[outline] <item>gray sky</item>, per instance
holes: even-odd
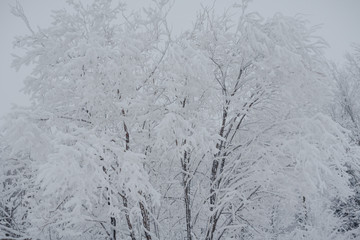
[[[350,46],[352,42],[360,43],[360,31],[359,27],[360,21],[360,0],[254,0],[249,7],[251,11],[256,11],[266,18],[271,16],[277,12],[292,16],[300,13],[305,15],[305,18],[309,20],[311,25],[323,24],[322,28],[317,34],[321,36],[329,43],[330,47],[326,52],[327,57],[337,62],[341,62],[344,53],[350,50]],[[14,4],[16,0],[0,0],[0,29],[1,33],[0,44],[0,118],[10,111],[12,104],[24,105],[28,104],[28,98],[19,91],[23,86],[22,82],[25,76],[30,73],[30,68],[25,68],[17,72],[9,66],[12,60],[11,53],[13,52],[12,45],[12,41],[15,35],[20,35],[28,32],[24,24],[10,13],[9,4]],[[23,7],[27,15],[32,26],[37,26],[44,27],[48,26],[51,20],[50,15],[52,9],[58,9],[65,6],[65,0],[19,0]],[[176,0],[169,18],[170,24],[173,25],[174,32],[179,32],[192,25],[196,12],[199,8],[201,3],[205,5],[213,3],[211,0]],[[235,0],[217,0],[216,9],[222,10],[229,6]],[[125,0],[131,8],[136,7],[140,7],[148,2],[148,0]]]

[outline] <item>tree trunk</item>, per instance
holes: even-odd
[[[190,193],[191,195],[191,190],[190,185],[191,187],[189,172],[189,164],[190,158],[189,154],[185,150],[184,155],[184,156],[181,162],[182,162],[183,174],[183,182],[184,198],[185,210],[186,224],[187,240],[192,240],[192,235],[191,216],[191,198]]]
[[[150,229],[150,223],[149,214],[144,205],[142,202],[139,202],[139,204],[141,211],[143,223],[145,230],[145,234],[146,240],[150,240],[152,239],[150,233],[149,235]]]
[[[132,224],[130,218],[129,214],[126,211],[125,216],[126,220],[130,234],[130,236],[132,240],[136,240],[135,235]],[[123,205],[127,210],[128,208],[128,202],[126,196],[124,195],[118,194],[122,197],[123,201]]]
[[[110,219],[112,227],[112,240],[116,240],[116,221],[115,217],[111,217]]]

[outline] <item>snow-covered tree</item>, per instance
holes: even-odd
[[[360,95],[360,45],[353,45],[353,52],[346,54],[346,63],[342,66],[337,66],[333,64],[331,67],[331,73],[337,85],[335,92],[335,104],[332,104],[332,118],[351,132],[351,141],[355,144],[359,145],[360,141],[360,133],[359,129],[360,117],[360,106],[358,102]],[[339,231],[348,232],[352,234],[355,238],[359,236],[358,231],[360,223],[360,216],[359,212],[360,208],[360,170],[358,162],[357,163],[349,162],[347,165],[348,169],[347,172],[351,178],[350,185],[355,190],[355,195],[345,200],[335,199],[335,214],[343,220],[343,224],[339,227]]]
[[[16,174],[20,181],[12,191],[21,194],[27,200],[26,219],[30,225],[23,236],[62,238],[72,238],[80,235],[85,239],[107,237],[114,239],[122,239],[129,235],[134,240],[144,235],[147,240],[151,238],[149,207],[158,203],[158,194],[151,185],[145,168],[147,163],[142,131],[142,125],[145,117],[151,120],[151,103],[156,96],[149,80],[155,74],[156,66],[162,57],[163,13],[161,3],[156,3],[152,9],[148,9],[145,13],[127,17],[122,5],[113,6],[112,1],[98,0],[89,6],[69,0],[71,11],[62,10],[54,12],[54,23],[48,28],[35,31],[29,26],[30,34],[16,39],[16,46],[27,49],[25,55],[15,59],[14,66],[18,68],[25,64],[33,64],[34,68],[32,74],[25,81],[25,91],[32,97],[32,107],[11,119],[11,126],[6,128],[4,140],[10,154],[2,159],[6,164],[5,180]],[[20,6],[16,6],[12,11],[28,23]]]
[[[345,166],[356,158],[356,152],[348,140],[348,132],[326,115],[325,106],[332,97],[324,69],[322,50],[324,43],[303,20],[278,14],[266,21],[256,13],[248,13],[246,0],[220,16],[213,9],[205,7],[200,11],[193,28],[177,36],[173,36],[166,20],[170,5],[165,1],[153,1],[152,5],[142,11],[129,14],[123,5],[118,5],[108,0],[96,0],[91,5],[84,5],[80,2],[68,1],[71,10],[54,11],[54,21],[50,27],[34,31],[19,5],[13,7],[13,13],[23,19],[30,31],[29,35],[16,38],[15,45],[25,49],[25,54],[14,59],[14,67],[19,68],[25,64],[33,65],[33,72],[25,81],[25,91],[32,97],[32,107],[13,112],[2,131],[0,154],[1,168],[0,237],[17,239],[185,239],[340,239],[342,233],[337,231],[339,223],[331,208],[332,199],[344,199],[351,194]]]
[[[242,14],[238,22],[234,22],[228,15],[216,16],[210,9],[205,9],[196,22],[194,30],[190,32],[188,38],[201,49],[202,53],[210,61],[213,82],[217,84],[217,98],[211,106],[215,122],[212,126],[219,126],[214,128],[221,138],[215,146],[217,150],[210,162],[211,168],[210,178],[211,186],[207,197],[209,212],[205,229],[206,239],[215,239],[223,237],[250,237],[263,239],[269,231],[269,217],[262,218],[262,214],[269,215],[274,203],[279,203],[279,199],[272,198],[263,193],[269,191],[269,187],[274,194],[297,203],[299,207],[290,207],[278,217],[278,221],[286,216],[294,219],[300,214],[307,199],[315,199],[304,195],[314,195],[321,200],[322,208],[329,207],[328,196],[318,195],[320,184],[313,188],[303,186],[301,191],[289,185],[287,190],[282,193],[280,183],[271,178],[279,178],[284,173],[284,179],[290,178],[283,168],[295,168],[303,178],[316,176],[307,174],[308,169],[299,167],[310,158],[314,171],[334,171],[339,178],[331,184],[339,182],[343,184],[335,185],[328,194],[346,194],[341,189],[346,182],[343,165],[346,159],[346,141],[339,142],[339,151],[328,154],[321,149],[317,157],[306,141],[316,145],[322,144],[321,140],[303,138],[291,149],[287,143],[292,141],[282,135],[282,128],[289,124],[292,130],[286,131],[290,138],[310,134],[311,129],[325,124],[328,133],[335,132],[334,139],[340,132],[335,131],[336,125],[329,124],[330,119],[321,117],[321,121],[312,117],[314,113],[321,111],[322,105],[328,98],[322,66],[321,50],[323,46],[321,39],[314,37],[311,29],[307,29],[303,21],[278,15],[266,21],[262,20],[256,13],[246,13],[246,7],[241,5]],[[340,154],[332,165],[327,160],[335,153]],[[287,229],[286,234],[295,234],[298,228],[282,227]],[[281,132],[269,135],[269,130],[274,128]],[[303,145],[302,155],[298,155],[299,145]],[[328,232],[336,223],[321,226],[328,227]],[[272,158],[272,151],[285,157],[276,156]],[[279,160],[292,161],[290,166]],[[282,143],[275,144],[277,136]],[[311,236],[310,230],[304,227],[305,231],[309,231],[307,237]],[[280,145],[286,145],[290,148],[282,149]],[[281,234],[280,230],[269,235]],[[333,174],[321,177],[326,179]],[[309,221],[308,225],[316,224]],[[298,179],[290,182],[297,183]],[[266,139],[271,136],[272,141]],[[327,214],[331,217],[330,210]],[[270,205],[264,204],[270,201]]]
[[[166,238],[217,239],[225,236],[263,238],[265,233],[271,236],[281,236],[285,239],[304,230],[301,236],[330,238],[337,221],[329,207],[330,196],[351,194],[345,186],[347,179],[343,164],[348,157],[346,135],[328,118],[322,115],[313,116],[329,98],[331,90],[326,87],[325,75],[321,72],[323,67],[321,53],[323,42],[312,35],[312,29],[308,30],[301,20],[278,15],[267,21],[260,20],[257,15],[243,13],[237,26],[228,15],[216,16],[210,9],[204,9],[192,30],[184,34],[169,47],[169,56],[164,60],[165,69],[162,78],[165,85],[164,94],[164,119],[155,130],[160,141],[155,143],[155,147],[165,158],[160,164],[165,167],[166,183],[163,187],[162,216],[170,235]],[[311,206],[315,209],[328,209],[324,213],[329,220],[326,224],[316,217],[303,220],[310,213],[304,213],[304,209],[309,208],[316,196],[323,205]],[[266,138],[279,136],[279,142],[288,141],[279,129],[285,126],[291,126],[287,134],[299,141],[294,147],[284,149]],[[289,179],[289,173],[284,170],[297,172],[299,178],[291,182],[305,181],[305,185],[299,188],[288,184],[287,190],[281,190],[279,179]],[[287,226],[274,226],[270,234],[269,217],[275,210],[279,212],[274,222],[286,216],[290,221],[281,222]],[[293,202],[280,216],[279,197]],[[323,140],[339,146],[335,152],[324,152]],[[318,134],[330,134],[319,138],[311,133],[313,128],[326,128]],[[195,140],[199,133],[207,138],[207,145]],[[330,173],[317,178],[324,170],[338,175],[334,183]],[[309,169],[300,166],[306,162],[315,171],[313,176],[308,174]],[[326,194],[319,194],[323,185],[331,186]],[[300,143],[303,148],[301,158],[297,157]],[[255,208],[243,215],[252,204],[258,204]],[[180,209],[183,204],[185,209],[177,214],[172,209]],[[268,130],[280,131],[275,135]],[[314,188],[307,188],[307,184],[313,184]],[[263,222],[261,214],[268,216]],[[333,163],[328,162],[329,158],[335,158]],[[273,194],[267,194],[270,186]],[[319,149],[311,144],[323,146]],[[285,165],[290,159],[293,164]],[[317,231],[320,227],[327,230]],[[269,154],[276,151],[278,155]]]
[[[345,65],[340,67],[333,64],[331,68],[332,75],[337,84],[335,102],[336,100],[336,105],[333,106],[333,115],[334,119],[347,129],[351,130],[352,134],[352,140],[358,144],[359,144],[359,130],[360,112],[360,108],[359,104],[357,100],[359,98],[360,94],[360,46],[354,45],[352,54],[346,54],[346,61]]]

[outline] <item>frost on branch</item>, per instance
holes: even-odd
[[[97,0],[89,5],[75,1],[68,1],[70,10],[61,10],[53,12],[53,21],[49,28],[33,30],[19,5],[14,8],[13,13],[22,18],[30,31],[29,35],[16,38],[14,45],[24,49],[24,55],[15,57],[13,64],[16,69],[28,63],[34,68],[25,81],[25,92],[31,96],[32,106],[12,113],[3,129],[0,141],[1,180],[0,197],[0,238],[21,239],[189,239],[340,239],[349,236],[343,231],[338,231],[341,219],[333,211],[333,200],[344,201],[353,197],[349,183],[348,166],[357,167],[358,148],[348,139],[356,137],[356,128],[348,127],[348,121],[336,123],[328,116],[327,107],[333,96],[333,85],[327,72],[322,50],[325,44],[303,20],[278,14],[264,21],[258,13],[249,13],[246,7],[249,1],[234,7],[227,13],[218,16],[212,7],[202,7],[192,28],[178,36],[173,36],[165,18],[171,11],[168,1],[153,1],[148,8],[130,14],[122,4],[118,5],[108,0]]]

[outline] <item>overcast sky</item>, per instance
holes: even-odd
[[[341,62],[344,53],[350,50],[351,43],[360,43],[360,0],[254,0],[249,7],[251,11],[256,11],[266,18],[271,16],[278,12],[288,15],[293,16],[297,14],[302,14],[310,21],[311,25],[323,24],[322,29],[318,32],[330,45],[326,52],[327,57],[337,62]],[[0,0],[0,74],[0,118],[10,111],[12,104],[25,105],[28,103],[28,98],[19,91],[23,86],[22,82],[24,78],[30,71],[30,69],[23,69],[18,72],[11,68],[12,41],[15,35],[20,35],[28,32],[25,26],[19,19],[11,15],[9,5],[15,4],[15,0]],[[51,10],[62,8],[67,5],[65,0],[18,0],[22,4],[32,26],[47,27],[51,21]],[[196,12],[199,8],[201,3],[205,5],[211,4],[213,0],[176,0],[169,18],[170,24],[173,25],[174,32],[179,32],[184,30],[192,24]],[[131,8],[138,7],[148,3],[150,0],[125,0]],[[227,8],[235,0],[218,0],[215,7],[220,10]],[[85,0],[82,2],[89,2]]]

